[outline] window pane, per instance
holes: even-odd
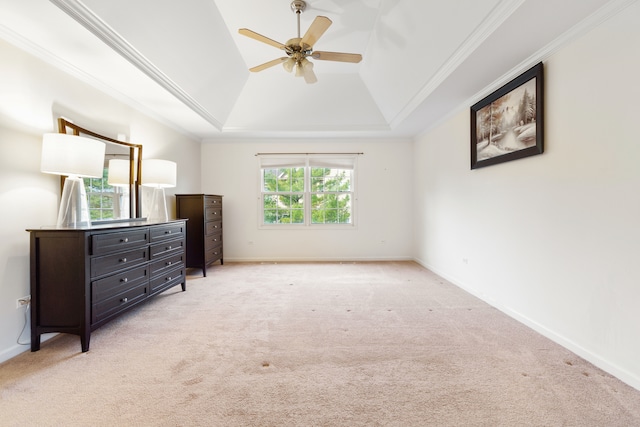
[[[262,169],[262,192],[304,192],[304,167],[299,167],[296,168]]]
[[[316,168],[312,168],[311,191],[319,192],[324,191],[330,191],[334,192],[339,191],[351,191],[352,170],[344,169]]]
[[[265,224],[290,223],[304,223],[304,202],[303,195],[298,194],[292,195],[264,195],[263,202],[263,220]]]
[[[276,185],[277,169],[263,169],[263,191],[267,191],[269,192],[276,191]]]
[[[326,194],[322,195],[312,195],[312,223],[319,224],[347,224],[351,223],[351,198],[349,194]]]

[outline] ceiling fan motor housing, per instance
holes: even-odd
[[[301,42],[301,37],[289,39],[285,46],[285,51],[288,56],[293,58],[299,60],[312,54],[312,47],[308,45]]]

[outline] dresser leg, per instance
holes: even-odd
[[[85,333],[80,336],[81,340],[81,344],[82,352],[86,352],[89,350],[90,334],[91,333]]]
[[[41,335],[38,333],[32,333],[31,336],[31,351],[34,352],[39,350],[40,349],[41,339]]]
[[[186,291],[186,281],[181,284],[182,290],[183,292]]]

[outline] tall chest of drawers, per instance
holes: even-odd
[[[30,229],[31,287],[32,308],[31,313],[31,351],[37,351],[40,347],[40,338],[43,333],[58,332],[80,335],[82,352],[88,351],[91,332],[101,326],[151,297],[181,283],[182,291],[186,290],[185,253],[186,220],[156,223],[137,221],[104,225],[81,229],[48,228]]]
[[[186,263],[187,267],[201,268],[205,277],[207,266],[219,260],[223,265],[223,239],[222,196],[218,195],[198,194],[176,194],[176,214],[178,218],[188,219],[187,234]]]

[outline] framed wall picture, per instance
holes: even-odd
[[[543,64],[539,63],[483,99],[471,107],[471,169],[475,169],[543,153],[544,149],[543,126],[544,121],[543,102]]]

